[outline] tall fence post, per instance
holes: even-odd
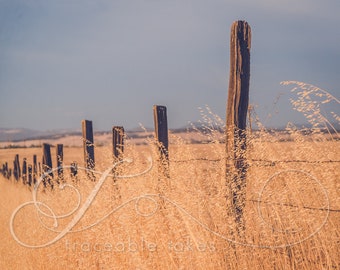
[[[245,204],[245,196],[247,164],[245,155],[246,147],[246,122],[249,98],[250,63],[251,29],[247,22],[243,21],[237,21],[232,24],[230,42],[230,70],[226,120],[226,180],[229,191],[227,198],[230,204],[231,212],[236,224],[236,230],[241,237],[245,229],[245,224],[243,215],[243,211]]]
[[[42,173],[45,173],[52,169],[52,160],[51,155],[50,144],[44,143],[43,144],[43,149],[42,168]],[[48,181],[48,182],[51,186],[53,188],[52,180],[53,176],[53,172],[49,172],[47,177]],[[46,176],[44,176],[43,179],[43,183],[46,188]]]
[[[57,167],[58,178],[57,180],[59,184],[61,180],[62,182],[63,180],[63,144],[57,144]]]
[[[167,113],[167,108],[164,106],[154,105],[153,108],[154,118],[155,134],[158,145],[159,151],[160,167],[159,165],[160,171],[160,173],[164,176],[168,178],[170,178],[169,166],[169,161],[168,140],[168,136]]]
[[[86,169],[91,170],[95,168],[94,147],[93,130],[92,121],[86,120],[82,120],[82,133],[83,139],[84,157],[84,161]],[[91,180],[95,180],[94,175],[92,172],[87,171],[88,176]]]

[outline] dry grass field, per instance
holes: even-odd
[[[112,150],[110,144],[101,143],[95,147],[96,181],[91,181],[85,171],[80,168],[83,164],[83,150],[79,147],[70,147],[78,144],[81,139],[73,138],[64,149],[64,181],[59,184],[54,179],[54,189],[40,185],[33,188],[0,175],[0,269],[177,269],[340,269],[340,151],[339,134],[322,112],[320,104],[340,101],[323,90],[313,86],[297,82],[285,82],[284,84],[296,84],[300,90],[292,103],[295,109],[303,113],[312,125],[311,130],[300,130],[289,124],[285,133],[265,130],[258,122],[261,131],[256,133],[248,131],[246,156],[248,165],[245,193],[245,205],[243,211],[245,226],[243,234],[237,234],[237,225],[229,215],[230,207],[225,172],[225,152],[224,135],[214,129],[216,118],[203,117],[207,128],[187,137],[170,134],[170,178],[164,177],[159,172],[157,148],[152,139],[145,140],[146,145],[138,145],[132,140],[127,139],[124,154],[126,162],[119,164],[112,173]],[[0,164],[13,161],[15,154],[31,163],[33,154],[42,155],[42,148],[21,148],[17,149],[0,149]],[[75,161],[80,165],[77,177],[71,177],[69,165]],[[208,142],[203,144],[192,144],[188,138],[194,135],[195,141]],[[333,121],[340,124],[340,117],[331,111]],[[54,163],[56,159],[55,148],[51,148]]]
[[[340,235],[339,162],[328,162],[340,160],[340,145],[338,141],[325,139],[321,136],[292,134],[292,140],[281,142],[277,136],[268,134],[252,139],[248,149],[249,170],[247,179],[245,215],[246,231],[243,237],[234,236],[235,225],[226,214],[226,190],[224,166],[224,144],[212,141],[208,144],[187,144],[179,137],[171,136],[170,157],[170,179],[165,179],[158,174],[156,148],[152,145],[137,146],[128,140],[124,157],[133,159],[133,163],[122,163],[117,170],[118,176],[129,175],[134,177],[114,179],[111,175],[104,179],[97,173],[95,183],[89,180],[81,169],[76,178],[71,178],[69,168],[65,169],[65,182],[70,185],[60,190],[56,184],[54,189],[39,187],[37,191],[37,204],[24,204],[33,200],[32,189],[12,179],[0,178],[0,230],[1,234],[0,251],[0,269],[339,269]],[[33,154],[41,155],[41,148],[0,149],[0,163],[13,160],[16,153],[30,162]],[[112,166],[111,147],[96,147],[95,154],[97,171],[103,172]],[[83,158],[82,148],[65,147],[64,152],[64,165],[76,161],[81,167]],[[143,174],[137,175],[150,167],[149,156],[153,159],[152,168]],[[51,154],[55,158],[55,148]]]

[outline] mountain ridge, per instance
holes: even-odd
[[[16,142],[28,140],[58,139],[63,137],[72,135],[81,136],[81,129],[66,129],[44,130],[46,131],[24,128],[0,128],[0,142]],[[174,129],[170,129],[172,133],[177,133],[188,132],[196,130],[205,131],[203,130],[211,129],[212,127],[200,122],[195,123],[191,123],[179,128]],[[132,137],[135,134],[141,133],[146,131],[148,132],[153,131],[153,128],[145,128],[138,127],[126,130],[126,133],[129,133]],[[302,125],[296,124],[297,129],[309,129],[312,127],[309,125]],[[267,130],[283,131],[287,129],[285,127],[277,128],[272,128],[268,127]],[[94,134],[103,134],[110,133],[110,130],[102,131],[104,130],[94,131]],[[219,126],[215,125],[213,129],[223,132],[224,128],[223,126]],[[340,130],[340,126],[337,124],[332,125],[336,128],[337,132]],[[255,127],[253,130],[257,130]]]

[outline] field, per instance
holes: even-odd
[[[179,136],[171,135],[170,153],[170,180],[158,174],[157,150],[151,140],[148,145],[137,145],[127,140],[124,156],[128,159],[134,159],[132,163],[126,162],[117,166],[114,178],[111,172],[112,163],[110,146],[95,147],[96,169],[96,182],[90,180],[81,168],[76,178],[71,178],[69,168],[64,169],[65,182],[70,185],[60,190],[55,182],[55,189],[39,187],[37,191],[37,205],[24,203],[33,201],[32,189],[14,180],[0,179],[0,230],[1,234],[0,251],[0,269],[339,269],[340,239],[340,184],[339,177],[340,143],[320,134],[304,135],[294,131],[288,140],[282,140],[275,134],[268,133],[253,137],[249,142],[247,157],[249,163],[244,214],[246,228],[243,237],[235,234],[235,224],[227,213],[224,152],[226,146],[218,141],[219,134],[209,133],[210,144],[188,144]],[[30,164],[33,153],[41,156],[41,148],[0,149],[0,163],[13,160],[15,154],[26,157]],[[75,160],[82,167],[83,149],[78,147],[64,147],[64,164],[68,165]],[[108,178],[101,178],[101,173],[107,170]],[[52,147],[52,158],[56,150]]]

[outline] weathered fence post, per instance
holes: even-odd
[[[20,163],[19,159],[19,155],[17,154],[16,153],[15,158],[13,164],[13,174],[15,178],[15,180],[19,181],[17,180],[20,178],[21,174]]]
[[[169,163],[168,140],[168,136],[167,113],[167,108],[164,106],[153,105],[154,120],[155,132],[157,143],[158,143],[160,164],[159,168],[162,175],[168,178],[170,177],[169,167]]]
[[[8,167],[8,162],[5,162],[5,164],[3,164],[3,170],[4,176],[8,179],[9,179],[11,175],[10,175]]]
[[[5,168],[5,164],[2,164],[1,172],[4,177],[6,177],[7,173],[6,166]]]
[[[50,144],[44,143],[43,145],[43,149],[42,168],[42,173],[45,173],[52,169],[52,160],[51,155]],[[48,182],[51,186],[53,189],[53,185],[51,180],[53,177],[53,172],[49,172],[47,177],[48,181]],[[44,176],[43,179],[43,183],[46,188],[46,176]]]
[[[78,171],[78,167],[76,162],[75,161],[72,163],[71,164],[70,170],[71,174],[71,178],[75,178],[77,175]]]
[[[63,144],[57,144],[57,169],[58,177],[57,181],[59,185],[60,181],[63,181]]]
[[[123,158],[124,146],[124,138],[125,134],[124,129],[122,126],[114,126],[112,127],[113,139],[113,154],[114,162],[119,161],[121,161]]]
[[[38,171],[37,160],[37,155],[33,155],[33,183],[36,184],[37,180]]]
[[[235,220],[238,234],[242,237],[245,227],[243,212],[245,201],[245,196],[247,164],[245,155],[246,147],[246,122],[249,98],[250,63],[251,29],[247,22],[243,21],[237,21],[232,24],[230,42],[230,71],[226,120],[226,179],[229,192],[226,199],[230,202],[231,210],[231,214]]]
[[[27,182],[30,187],[32,184],[32,165],[28,165],[28,182]]]
[[[8,172],[8,170],[6,166],[7,165],[7,161],[6,163],[2,164],[2,167],[0,169],[1,174],[6,178],[7,178]]]
[[[93,132],[92,121],[86,120],[82,120],[82,133],[83,139],[84,157],[84,161],[86,169],[91,170],[95,168],[94,147]],[[95,175],[91,172],[87,171],[88,176],[91,180],[95,180]]]
[[[43,173],[41,163],[42,162],[38,162],[38,169],[39,173],[38,171],[39,178]]]
[[[112,133],[113,159],[113,163],[115,163],[123,160],[124,145],[125,133],[124,128],[121,126],[113,126],[112,129]],[[121,172],[120,167],[116,167],[111,171],[114,176],[113,180],[115,184],[114,189],[115,187],[115,198],[120,199],[121,199],[120,191],[120,187],[117,183],[117,175],[121,174]]]
[[[27,182],[27,162],[26,158],[23,158],[22,169],[22,176],[23,184],[25,185]]]

